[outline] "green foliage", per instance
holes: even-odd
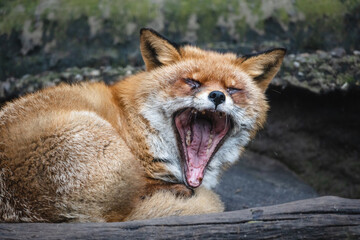
[[[263,10],[270,2],[259,0],[246,0],[242,1],[232,0],[228,1],[216,0],[211,1],[205,0],[184,0],[180,1],[174,0],[168,0],[160,3],[149,0],[121,0],[117,1],[107,0],[57,0],[53,1],[41,0],[13,0],[0,3],[0,34],[5,33],[9,34],[12,30],[21,31],[26,21],[34,22],[47,20],[56,22],[56,31],[57,35],[63,34],[67,25],[72,21],[84,17],[96,18],[101,26],[106,21],[110,22],[110,26],[116,35],[123,36],[127,23],[134,23],[138,26],[148,26],[161,12],[164,16],[164,22],[169,33],[186,33],[190,26],[189,20],[195,16],[197,25],[193,31],[197,32],[199,42],[218,37],[215,30],[220,17],[234,26],[237,33],[241,35],[245,34],[248,29],[263,30],[267,16],[265,16]],[[322,26],[326,28],[341,28],[344,14],[359,6],[360,0],[323,0],[319,1],[307,0],[296,0],[294,4],[289,3],[285,6],[277,5],[272,10],[271,16],[279,21],[283,26],[287,26],[291,20],[291,8],[305,16],[306,25],[317,25],[321,21]]]
[[[165,19],[169,20],[168,23],[168,31],[173,33],[180,32],[186,32],[188,28],[189,24],[189,20],[193,14],[196,16],[198,25],[199,25],[198,29],[201,34],[199,34],[199,39],[203,40],[215,37],[212,30],[216,27],[218,18],[222,15],[226,18],[229,12],[233,11],[234,7],[236,10],[237,1],[228,1],[216,0],[212,1],[200,0],[199,1],[187,0],[179,1],[171,0],[164,3],[164,11]]]
[[[321,0],[317,1],[309,0],[297,0],[295,4],[298,10],[304,14],[307,25],[315,25],[321,31],[327,28],[331,28],[338,32],[341,32],[343,25],[344,21],[343,17],[350,12],[355,8],[360,6],[360,1],[356,0]]]
[[[305,0],[283,1],[253,0],[163,0],[34,0],[0,0],[0,44],[9,46],[0,49],[0,77],[18,75],[32,71],[37,72],[58,65],[70,66],[88,63],[101,64],[128,63],[127,54],[131,54],[131,60],[136,62],[140,59],[134,49],[138,40],[138,30],[142,27],[152,27],[176,42],[195,41],[197,45],[221,42],[227,46],[231,43],[242,44],[243,49],[236,48],[236,52],[251,49],[255,46],[260,50],[265,43],[276,42],[275,46],[288,46],[293,49],[302,50],[331,49],[339,46],[352,50],[357,49],[358,37],[357,31],[348,31],[359,22],[357,15],[360,9],[360,0]],[[19,41],[7,41],[11,38]]]
[[[288,13],[285,9],[281,8],[276,10],[275,11],[275,16],[279,17],[278,18],[283,24],[288,25],[290,21],[290,18]]]
[[[0,33],[9,33],[13,30],[21,30],[23,25],[26,20],[34,18],[36,8],[39,2],[38,0],[26,1],[16,0],[11,1],[7,1],[2,4],[0,11]]]
[[[89,16],[97,18],[101,20],[111,20],[114,26],[117,26],[117,29],[122,29],[127,23],[132,22],[140,24],[145,24],[156,17],[156,5],[151,4],[149,0],[145,0],[135,1],[131,0],[111,1],[107,0],[103,1],[97,0],[86,0],[88,1],[76,0],[48,1],[33,0],[29,1],[17,0],[4,2],[0,10],[0,34],[5,33],[9,34],[12,30],[21,31],[25,21],[30,20],[30,22],[48,20],[56,20],[57,24],[60,28],[67,25],[70,21],[75,20],[83,16]]]
[[[297,0],[296,2],[296,6],[300,11],[304,13],[307,20],[308,21],[312,22],[317,20],[326,16],[331,18],[334,19],[339,19],[345,12],[346,14],[346,8],[342,2],[343,1],[337,0],[322,0],[318,1],[308,0]]]

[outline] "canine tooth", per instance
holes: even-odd
[[[213,136],[211,133],[210,135],[210,139],[209,137],[207,148],[207,153],[210,148],[213,140]]]
[[[212,139],[210,138],[208,142],[208,147],[209,149],[212,143]]]
[[[191,143],[191,137],[192,136],[188,135],[186,137],[186,145],[188,145],[188,147]]]
[[[191,143],[191,131],[189,130],[187,131],[186,140],[186,145],[190,145]]]

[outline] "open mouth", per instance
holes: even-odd
[[[204,172],[212,157],[222,144],[225,137],[231,127],[231,121],[229,116],[222,112],[211,110],[204,110],[200,112],[193,108],[187,108],[187,109],[180,111],[175,114],[174,119],[178,135],[178,143],[183,160],[184,175],[185,175],[187,185],[193,188],[199,187],[204,176]]]

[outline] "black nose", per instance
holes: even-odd
[[[215,108],[216,110],[217,106],[224,102],[225,102],[225,96],[223,92],[219,91],[212,91],[211,93],[210,91],[209,97],[208,95],[209,100],[213,102],[215,104]]]

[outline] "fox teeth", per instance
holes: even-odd
[[[186,140],[186,145],[190,145],[191,143],[191,131],[189,130],[187,131]]]
[[[212,143],[212,139],[210,138],[208,142],[208,148],[210,148]]]
[[[209,139],[208,142],[207,150],[209,150],[211,146],[213,139],[213,135],[211,134]]]
[[[188,147],[191,143],[191,138],[188,134],[186,137],[186,145],[188,145]]]

